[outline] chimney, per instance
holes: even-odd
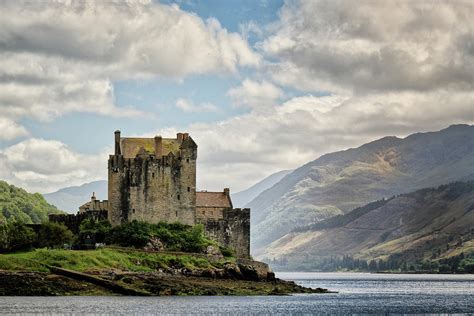
[[[160,158],[162,155],[162,137],[160,136],[155,136],[154,138],[155,154],[156,158]]]
[[[120,140],[121,137],[120,134],[121,133],[120,130],[116,130],[115,133],[115,155],[121,155]]]
[[[183,136],[183,140],[187,139],[189,137],[189,133],[184,133]]]
[[[183,140],[183,133],[177,133],[177,138],[178,142],[182,142]]]
[[[96,200],[95,192],[93,192],[91,199],[92,201]]]
[[[230,189],[228,188],[224,188],[224,193],[226,196],[230,196]]]

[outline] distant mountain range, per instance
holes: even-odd
[[[474,252],[474,242],[472,234],[474,233],[474,181],[453,183],[430,189],[424,189],[371,203],[363,207],[358,208],[344,215],[337,216],[321,222],[296,229],[267,246],[264,256],[265,260],[274,262],[273,267],[279,270],[320,270],[323,260],[331,257],[348,255],[365,260],[380,259],[385,261],[389,259],[413,263],[431,259],[440,259]]]
[[[270,188],[275,184],[280,181],[283,177],[293,171],[291,170],[284,170],[275,173],[269,176],[247,189],[243,191],[237,193],[231,194],[232,201],[234,207],[240,208],[244,207],[261,193],[266,190]]]
[[[107,181],[103,180],[83,184],[79,186],[74,186],[63,188],[53,193],[43,194],[43,195],[47,202],[56,206],[56,207],[69,213],[76,213],[81,205],[89,201],[91,197],[93,192],[95,192],[96,198],[102,200],[107,199],[108,194],[107,191]]]
[[[440,131],[414,134],[405,138],[385,137],[359,147],[328,154],[308,163],[288,174],[270,188],[264,191],[245,206],[252,208],[252,253],[259,258],[268,255],[271,251],[273,256],[278,256],[278,251],[283,251],[283,247],[277,247],[273,243],[297,228],[309,225],[337,215],[341,215],[370,202],[395,195],[457,181],[474,179],[474,126],[464,125],[454,125]]]

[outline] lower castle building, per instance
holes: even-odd
[[[238,257],[246,257],[250,256],[250,209],[234,209],[228,187],[221,192],[196,191],[197,145],[188,133],[178,133],[175,138],[163,138],[159,136],[152,138],[131,138],[121,137],[120,131],[115,131],[115,147],[114,154],[109,156],[108,163],[108,200],[98,201],[93,193],[91,201],[86,203],[79,208],[78,216],[83,217],[87,214],[107,213],[107,218],[113,226],[125,222],[135,220],[153,223],[163,222],[180,222],[188,225],[203,224],[209,237],[217,241],[222,245],[233,249]],[[51,215],[49,220],[67,222],[78,222],[65,217],[76,215]]]

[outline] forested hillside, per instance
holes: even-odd
[[[14,221],[26,223],[40,223],[48,219],[48,214],[57,213],[61,212],[54,206],[46,202],[42,195],[38,193],[29,193],[23,189],[10,185],[4,181],[0,181],[0,223]]]

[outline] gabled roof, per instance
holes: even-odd
[[[229,195],[223,192],[212,192],[202,191],[200,192],[196,192],[196,208],[203,207],[215,207],[228,208],[232,208],[232,203]]]

